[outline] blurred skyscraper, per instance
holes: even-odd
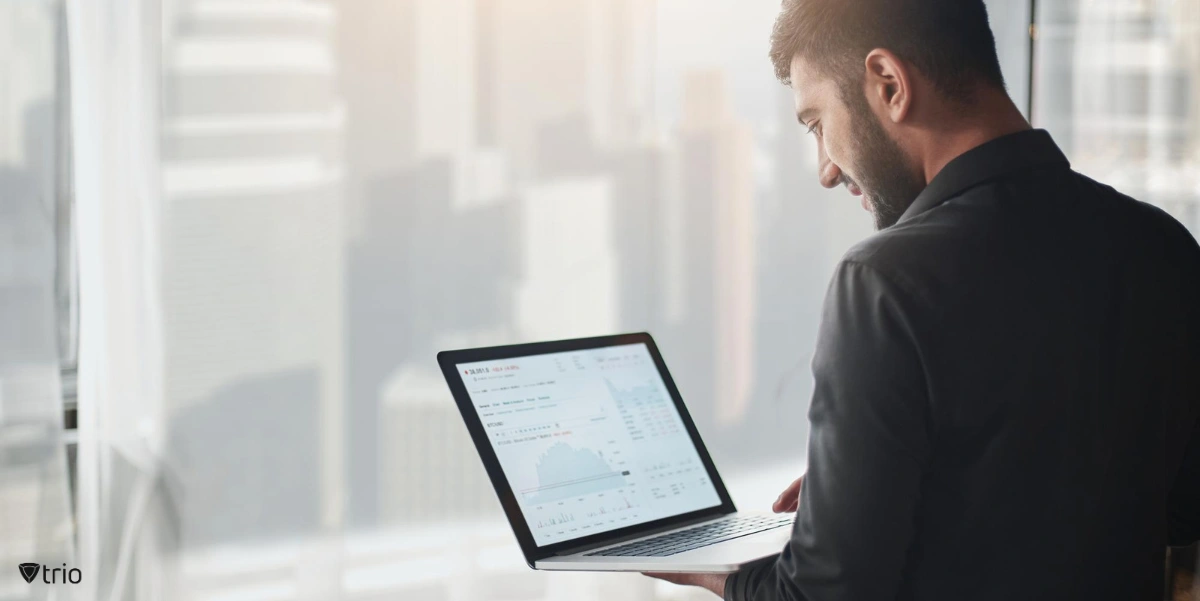
[[[380,465],[380,519],[388,524],[418,525],[459,520],[477,521],[501,516],[499,504],[440,371],[431,366],[423,368],[407,365],[392,373],[382,389],[379,427]]]
[[[399,515],[379,503],[412,504],[414,500],[389,498],[380,483],[395,480],[388,472],[402,465],[417,465],[430,453],[441,452],[387,440],[405,434],[398,421],[384,414],[409,408],[409,404],[394,405],[385,395],[397,374],[416,366],[432,366],[434,353],[445,345],[482,343],[477,336],[511,331],[517,273],[519,217],[517,202],[507,197],[488,198],[455,208],[459,161],[449,157],[427,160],[398,173],[375,180],[367,190],[363,230],[350,244],[345,284],[347,292],[348,434],[350,518],[355,525],[372,525],[380,518]],[[409,417],[434,419],[442,414],[415,412]],[[409,489],[404,494],[419,498],[426,489]],[[493,334],[491,342],[499,342],[512,336]]]
[[[484,51],[480,51],[480,74],[484,74],[479,94],[480,121],[489,141],[507,152],[517,174],[522,177],[535,171],[535,136],[540,126],[569,116],[582,115],[589,133],[599,146],[606,148],[625,144],[644,133],[652,112],[655,1],[646,0],[479,0]]]
[[[777,100],[776,121],[772,130],[770,192],[758,218],[759,230],[757,272],[760,281],[756,310],[756,354],[753,399],[738,438],[747,441],[737,449],[740,459],[763,456],[798,457],[805,449],[796,443],[807,429],[807,409],[812,387],[810,364],[817,326],[814,316],[819,314],[831,267],[844,250],[837,245],[844,242],[834,233],[834,209],[853,200],[822,189],[817,177],[816,144],[797,123],[792,95],[781,87]]]
[[[700,423],[727,426],[737,423],[748,407],[753,384],[755,355],[754,343],[757,282],[757,208],[752,163],[755,151],[751,129],[734,114],[723,72],[701,71],[686,75],[684,87],[684,110],[678,138],[679,165],[677,191],[680,197],[668,219],[678,224],[681,246],[672,257],[675,263],[669,267],[683,283],[681,295],[672,301],[681,317],[680,325],[686,330],[689,354],[675,362],[685,361],[691,374],[703,374],[705,380],[694,378],[695,386],[689,388],[689,402]]]
[[[550,181],[529,187],[523,196],[521,219],[523,248],[521,278],[515,318],[522,335],[530,339],[557,339],[611,333],[619,329],[619,283],[614,249],[613,222],[614,189],[610,179],[603,177],[579,177]]]
[[[245,3],[193,0],[176,2],[168,14],[163,56],[166,91],[163,104],[162,298],[165,318],[164,385],[172,440],[201,442],[179,458],[183,489],[206,486],[203,475],[219,473],[224,481],[245,483],[218,496],[184,495],[184,533],[207,533],[183,544],[219,542],[218,532],[238,539],[301,533],[304,523],[273,529],[271,520],[253,519],[267,511],[285,515],[289,509],[265,506],[273,491],[302,490],[290,510],[312,502],[315,512],[308,527],[337,527],[343,514],[343,250],[342,161],[344,108],[339,99],[334,41],[337,13],[329,3],[298,0]],[[269,408],[269,429],[229,429],[221,425],[242,415],[256,415]],[[203,452],[204,443],[223,445],[220,453]],[[287,469],[304,456],[307,469]],[[187,419],[204,414],[213,419]]]
[[[345,127],[346,197],[348,232],[352,238],[362,231],[369,186],[381,176],[390,175],[411,165],[416,157],[417,119],[416,102],[418,46],[414,43],[417,24],[415,0],[355,0],[339,3],[340,17],[337,28],[338,52],[343,66],[339,74],[346,112]]]
[[[654,138],[605,147],[594,136],[585,115],[577,114],[545,123],[537,131],[535,137],[535,170],[538,181],[557,181],[602,178],[610,184],[612,199],[609,225],[609,244],[615,256],[620,285],[617,291],[617,322],[622,330],[656,330],[663,325],[665,283],[662,277],[665,259],[666,242],[660,234],[665,224],[669,183],[668,148],[660,141]]]

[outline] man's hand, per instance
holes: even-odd
[[[724,597],[724,590],[728,574],[718,573],[644,573],[644,575],[659,579],[679,585],[686,586],[695,586],[707,589],[720,597]]]
[[[645,575],[683,586],[695,586],[707,589],[721,598],[724,594],[724,589],[728,574],[701,573],[643,573]],[[771,507],[775,513],[787,513],[797,511],[799,503],[799,496],[803,483],[804,477],[802,476],[789,485],[780,495]]]
[[[787,487],[780,495],[771,508],[777,513],[787,513],[794,512],[798,510],[800,492],[803,484],[804,476],[801,476]]]

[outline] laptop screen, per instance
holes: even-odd
[[[538,547],[718,506],[722,503],[645,343],[625,345],[456,365],[531,533]]]

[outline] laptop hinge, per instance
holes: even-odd
[[[555,553],[554,556],[564,556],[577,554],[583,551],[598,549],[624,542],[688,527],[697,524],[715,520],[732,515],[737,512],[730,512],[714,516],[694,518],[678,524],[656,528],[645,532],[632,533],[610,540],[569,548]]]

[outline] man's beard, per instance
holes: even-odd
[[[922,178],[908,168],[908,160],[894,140],[889,137],[867,104],[862,91],[849,93],[848,103],[853,117],[858,124],[857,155],[858,179],[851,179],[843,174],[843,179],[854,183],[863,193],[872,210],[877,230],[882,230],[896,224],[926,186]]]

